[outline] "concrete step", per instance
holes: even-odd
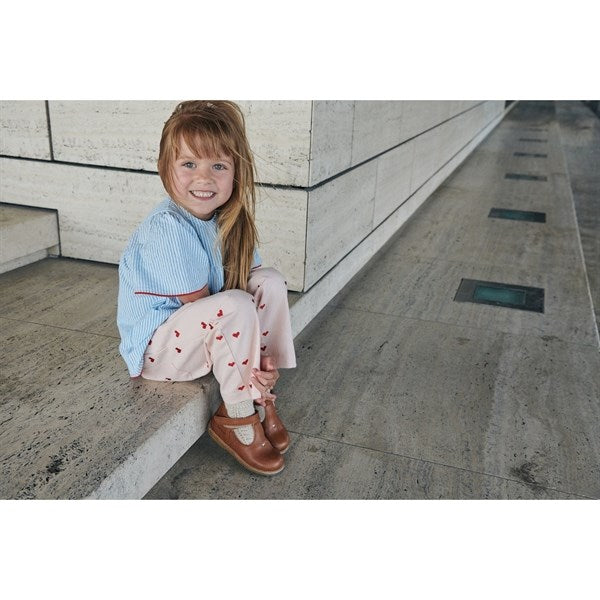
[[[26,207],[1,203],[0,208],[0,274],[59,253],[59,238],[57,212],[53,210]]]
[[[0,458],[3,474],[0,484],[0,498],[61,499],[94,498],[141,499],[204,433],[209,419],[221,400],[217,383],[212,374],[193,382],[172,384],[129,378],[118,351],[119,337],[115,322],[118,275],[117,266],[62,258],[50,258],[0,275],[0,334],[5,351],[0,386],[2,413],[0,420]],[[317,299],[290,292],[289,298],[294,328],[299,329],[317,314],[326,298]]]

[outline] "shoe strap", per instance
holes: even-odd
[[[235,428],[240,427],[246,425],[253,425],[256,423],[260,422],[260,417],[256,411],[254,414],[247,417],[239,418],[234,418],[222,416],[215,414],[213,417],[215,423],[221,426],[229,428]]]

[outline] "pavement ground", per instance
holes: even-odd
[[[281,372],[276,406],[292,437],[284,471],[273,478],[248,473],[204,434],[144,498],[151,499],[574,499],[600,498],[600,357],[598,340],[600,207],[600,120],[580,102],[520,102],[485,140],[391,240],[296,338],[298,369]],[[454,300],[462,278],[544,289],[544,313]],[[488,217],[492,208],[546,213],[544,223]]]

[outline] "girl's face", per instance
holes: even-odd
[[[215,210],[227,202],[231,196],[233,190],[234,174],[234,163],[232,158],[228,156],[221,156],[213,159],[196,157],[183,140],[179,140],[181,152],[174,163],[173,167],[174,201],[180,205],[197,218],[204,220],[210,220],[214,214]]]

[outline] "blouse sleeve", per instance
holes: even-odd
[[[200,290],[207,285],[209,274],[209,263],[207,255],[196,233],[190,225],[172,213],[158,213],[153,219],[145,239],[140,241],[139,254],[139,288],[134,293],[173,297],[192,293]]]
[[[255,247],[253,257],[253,263],[251,268],[254,269],[260,267],[262,264],[262,260],[259,253],[257,249]]]

